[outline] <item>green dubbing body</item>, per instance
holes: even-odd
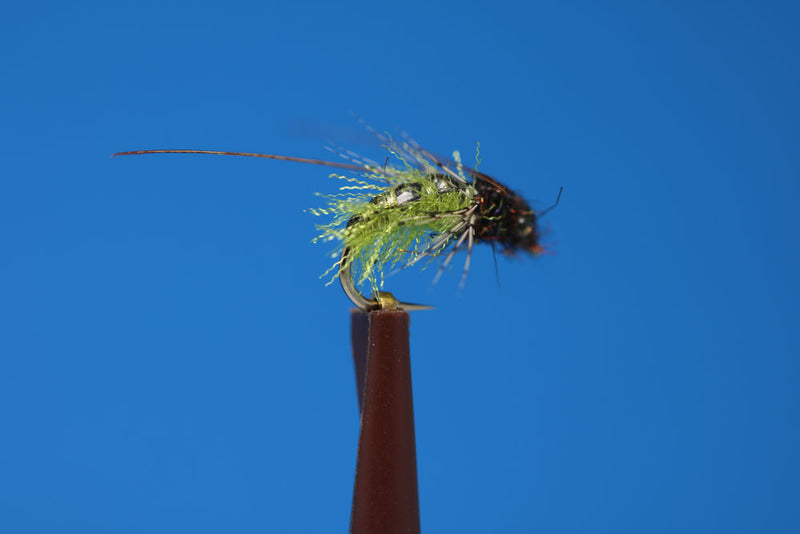
[[[316,226],[320,232],[313,242],[339,242],[339,247],[333,254],[338,258],[345,247],[350,248],[352,265],[342,266],[340,258],[323,276],[334,271],[331,282],[337,278],[340,268],[352,268],[356,284],[368,284],[375,291],[383,289],[384,269],[402,267],[422,254],[434,256],[449,244],[449,240],[442,241],[431,251],[431,245],[436,236],[445,235],[463,220],[464,211],[474,203],[475,191],[462,176],[464,182],[457,182],[438,173],[436,167],[418,152],[414,157],[419,168],[410,165],[403,160],[404,168],[366,166],[362,178],[338,175],[331,175],[346,182],[340,189],[341,193],[333,195],[318,195],[329,200],[326,207],[308,210],[315,215],[333,217],[330,223]]]

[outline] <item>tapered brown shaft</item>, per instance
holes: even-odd
[[[351,339],[358,401],[359,413],[363,411],[363,400],[369,342],[369,320],[370,314],[354,308],[351,312]]]
[[[351,330],[361,413],[361,422],[350,532],[354,534],[415,534],[420,532],[419,508],[411,372],[409,350],[409,316],[407,312],[378,310],[368,313],[353,311]]]

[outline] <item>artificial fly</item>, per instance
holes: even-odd
[[[436,282],[459,250],[467,249],[461,280],[462,288],[469,270],[473,246],[477,243],[489,243],[494,251],[498,245],[503,253],[512,254],[521,251],[536,255],[544,253],[536,221],[558,205],[563,187],[553,205],[537,213],[517,194],[490,176],[463,165],[457,152],[451,158],[442,158],[426,150],[408,136],[398,141],[370,129],[391,153],[383,165],[360,157],[348,151],[334,151],[348,163],[268,154],[182,149],[142,150],[116,153],[112,156],[166,153],[206,154],[251,157],[290,161],[353,171],[359,176],[332,175],[345,181],[337,195],[320,195],[328,201],[326,207],[308,210],[314,215],[331,217],[331,222],[317,226],[320,233],[313,242],[339,241],[341,245],[337,261],[323,276],[333,271],[333,278],[338,277],[345,293],[355,306],[365,311],[396,307],[408,310],[430,309],[430,306],[395,301],[391,294],[382,291],[384,269],[407,268],[422,260],[445,256],[433,281]],[[374,295],[368,298],[357,288],[368,284]],[[391,156],[401,164],[390,165]]]

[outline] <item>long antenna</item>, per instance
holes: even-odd
[[[536,214],[537,217],[541,217],[545,215],[557,206],[560,200],[562,192],[563,192],[563,186],[561,186],[558,195],[555,202],[550,206],[544,210]]]
[[[113,154],[112,157],[121,156],[150,154],[167,153],[200,154],[235,156],[261,158],[289,161],[359,171],[364,171],[368,167],[351,164],[314,159],[268,154],[236,152],[182,149],[160,149],[156,150],[142,150],[121,152]]]

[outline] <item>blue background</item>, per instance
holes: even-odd
[[[382,161],[383,151],[348,114],[353,110],[379,129],[403,128],[438,153],[459,149],[469,163],[479,140],[484,169],[543,209],[564,185],[563,202],[544,221],[553,256],[499,260],[499,289],[489,247],[478,247],[466,289],[458,294],[459,266],[431,290],[432,272],[403,272],[388,284],[399,297],[436,304],[436,310],[412,315],[412,347],[422,525],[425,532],[727,532],[800,533],[800,303],[797,207],[800,197],[799,10],[797,2],[241,3],[146,3],[8,4],[0,22],[3,77],[0,107],[0,527],[2,533],[345,532],[348,526],[359,421],[349,346],[349,304],[337,286],[325,287],[318,277],[330,264],[327,248],[310,244],[318,220],[304,211],[338,186],[325,168],[242,158],[187,156],[108,157],[115,151],[149,148],[204,148],[325,157],[328,139]]]

